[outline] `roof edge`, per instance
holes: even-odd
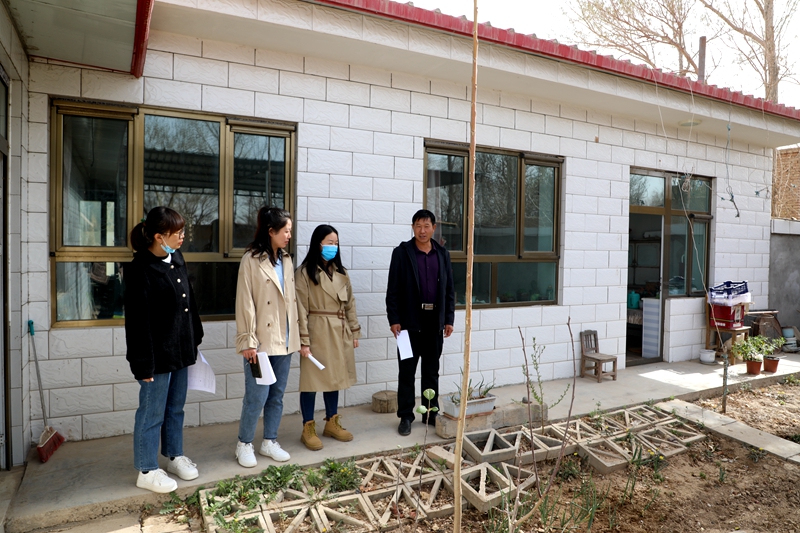
[[[769,101],[744,93],[691,80],[687,78],[623,60],[579,49],[575,46],[570,46],[505,29],[496,28],[481,22],[478,26],[479,39],[486,42],[594,69],[694,95],[708,98],[776,116],[800,121],[800,109]],[[457,17],[389,0],[304,0],[313,3],[377,16],[471,38],[474,24],[465,17]]]

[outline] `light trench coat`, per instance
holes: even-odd
[[[247,251],[240,262],[236,293],[235,312],[237,332],[236,339],[236,349],[238,354],[247,349],[255,348],[270,355],[286,355],[300,350],[300,344],[295,287],[295,279],[292,260],[288,253],[283,252],[282,259],[284,278],[283,291],[276,271],[265,253],[260,260]],[[288,348],[286,336],[288,318],[289,328]]]
[[[301,266],[296,272],[296,281],[297,303],[301,344],[310,346],[311,354],[325,366],[325,370],[320,370],[306,358],[300,357],[300,378],[299,391],[304,392],[322,392],[344,390],[357,383],[355,364],[353,340],[361,338],[361,328],[358,321],[353,293],[349,276],[336,270],[331,278],[319,267],[317,271],[318,285],[309,279],[306,269]]]

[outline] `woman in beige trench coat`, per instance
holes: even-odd
[[[353,439],[353,435],[341,425],[338,413],[338,401],[339,391],[350,387],[357,382],[354,355],[362,331],[357,318],[355,302],[349,277],[341,262],[338,233],[331,225],[320,225],[314,230],[306,258],[296,272],[296,292],[301,346],[300,375],[300,404],[303,420],[302,442],[311,450],[320,450],[324,446],[316,433],[314,415],[316,392],[323,392],[326,414],[323,435],[345,442]],[[322,371],[307,358],[312,355],[325,367]]]

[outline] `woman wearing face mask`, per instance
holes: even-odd
[[[196,360],[198,347],[202,342],[203,330],[184,259],[179,249],[184,241],[184,219],[175,211],[167,207],[156,207],[131,231],[130,240],[135,251],[133,261],[124,267],[125,292],[124,301],[127,356],[132,371],[140,386],[139,405],[135,415],[134,436],[134,466],[139,472],[136,486],[159,493],[168,493],[177,489],[177,483],[158,467],[159,440],[162,455],[168,458],[167,471],[185,480],[196,479],[199,474],[195,464],[183,455],[183,428],[188,369]]]
[[[239,441],[234,454],[241,466],[251,468],[257,465],[253,444],[258,419],[263,410],[263,439],[259,450],[260,454],[281,462],[290,460],[290,456],[276,440],[283,409],[283,399],[291,362],[291,354],[300,348],[298,328],[293,264],[287,249],[291,236],[292,222],[289,213],[283,209],[262,207],[259,211],[254,241],[247,248],[239,267],[236,297],[236,349],[243,357],[245,388],[239,428]],[[270,386],[256,383],[250,364],[257,362],[257,352],[266,352],[277,381]]]
[[[316,433],[314,414],[316,392],[322,391],[326,414],[323,435],[345,442],[353,440],[353,435],[341,425],[338,410],[339,391],[348,388],[356,383],[354,352],[361,334],[350,279],[340,259],[338,232],[331,225],[320,225],[313,232],[307,255],[297,272],[297,301],[301,345],[300,378],[300,403],[303,420],[302,442],[311,450],[319,450],[324,446]],[[308,359],[311,354],[325,367],[322,371]]]

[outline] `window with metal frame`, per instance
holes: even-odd
[[[56,101],[52,110],[52,215],[51,219],[52,323],[58,326],[123,324],[124,264],[133,258],[128,233],[155,206],[166,205],[181,213],[186,222],[183,248],[200,312],[205,319],[232,319],[239,261],[255,232],[257,209],[266,204],[293,210],[295,125],[286,123],[233,118],[210,114]]]
[[[558,300],[558,204],[562,159],[538,154],[512,152],[482,147],[476,152],[474,201],[475,205],[473,290],[472,303],[476,306],[495,306],[553,304]],[[469,159],[467,145],[426,140],[425,206],[437,216],[436,240],[450,251],[453,265],[457,305],[465,305],[466,283],[467,188]]]
[[[630,178],[630,212],[664,216],[663,233],[662,293],[673,297],[704,296],[708,282],[709,232],[711,219],[712,179],[691,175],[632,168]]]

